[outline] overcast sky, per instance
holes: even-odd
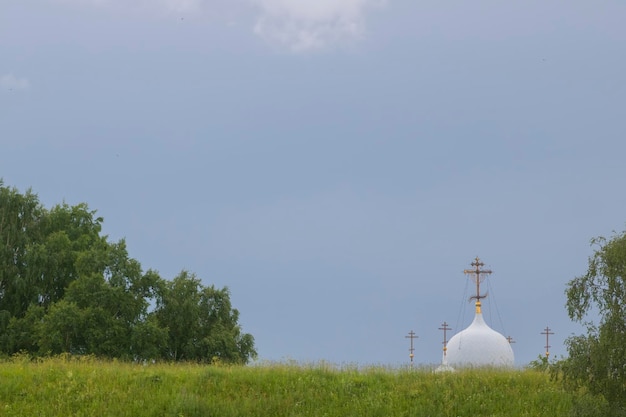
[[[583,329],[567,319],[564,292],[567,281],[585,272],[592,237],[626,229],[626,53],[626,5],[623,1],[541,0],[511,1],[365,0],[0,0],[0,177],[23,192],[31,186],[44,205],[86,203],[104,217],[104,232],[114,241],[125,237],[131,256],[169,280],[184,268],[197,274],[206,285],[228,286],[244,331],[253,334],[261,360],[399,365],[408,363],[408,331],[416,331],[416,362],[427,364],[440,362],[443,335],[438,329],[445,320],[457,332],[470,324],[473,313],[465,270],[478,255],[492,271],[483,313],[493,329],[513,338],[517,365],[523,366],[544,352],[543,328],[552,328],[552,355],[565,355],[564,338]]]

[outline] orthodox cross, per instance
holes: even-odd
[[[463,273],[472,275],[471,279],[475,282],[476,286],[476,295],[469,298],[471,299],[469,300],[476,299],[476,312],[480,314],[480,307],[481,305],[480,300],[487,297],[487,294],[481,295],[480,292],[480,284],[484,281],[485,277],[493,272],[490,270],[481,269],[484,265],[477,256],[471,264],[475,269],[465,269]]]
[[[546,335],[546,346],[545,344],[546,353],[545,351],[546,358],[548,358],[550,353],[549,352],[549,348],[551,347],[549,344],[549,335],[553,335],[554,334],[548,326],[544,329],[544,331],[539,334]]]
[[[443,347],[444,357],[446,356],[447,350],[447,331],[453,329],[448,326],[447,322],[443,321],[445,322],[441,325],[443,326],[437,329],[442,330],[443,330],[444,334]]]
[[[410,353],[409,358],[410,356],[411,368],[413,365],[414,353],[413,340],[417,338],[419,338],[418,337],[412,329],[405,338],[409,338],[410,340],[410,347],[409,351]]]
[[[515,342],[512,337],[513,336],[509,336],[506,338],[509,343],[510,344],[515,343]]]

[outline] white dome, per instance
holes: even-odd
[[[497,367],[512,367],[514,364],[514,355],[510,344],[504,336],[489,327],[483,319],[482,313],[477,312],[471,325],[451,338],[447,345],[447,364],[455,368],[492,366]]]

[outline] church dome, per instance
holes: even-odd
[[[477,303],[476,314],[472,323],[468,327],[451,338],[447,345],[447,364],[455,368],[472,367],[483,367],[487,366],[500,367],[512,367],[514,364],[514,354],[509,342],[504,336],[489,327],[484,320],[480,308],[480,303]]]

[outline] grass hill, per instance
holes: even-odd
[[[250,366],[204,366],[192,364],[135,364],[101,361],[91,357],[73,358],[63,357],[40,360],[17,356],[0,364],[0,416],[66,417],[71,416],[123,416],[134,417],[161,416],[184,417],[325,416],[329,417],[370,416],[388,417],[393,416],[567,416],[572,408],[572,397],[545,373],[531,370],[478,370],[449,373],[437,373],[424,369],[404,369],[337,367],[324,364],[307,365],[273,364]]]

